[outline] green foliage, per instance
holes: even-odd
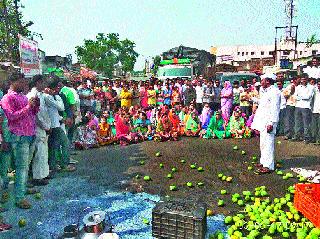
[[[161,60],[161,58],[158,54],[156,57],[155,55],[153,62],[154,60],[154,69],[153,67],[152,72],[155,76],[157,74]]]
[[[318,40],[316,34],[314,34],[309,38],[307,40],[307,44],[306,45],[308,48],[315,44],[320,43],[320,42],[319,38]]]
[[[124,73],[132,71],[135,63],[138,56],[138,53],[134,50],[135,46],[134,42],[128,39],[122,40],[119,39],[119,34],[115,33],[110,33],[106,35],[102,33],[98,33],[95,40],[84,40],[84,44],[81,46],[77,46],[75,52],[77,56],[79,62],[84,64],[88,67],[94,70],[104,73],[106,76],[111,77],[113,76],[113,72],[116,66],[120,64]]]
[[[28,29],[34,23],[30,21],[26,23],[23,19],[23,16],[21,10],[24,6],[20,4],[20,0],[0,0],[0,46],[1,44],[0,51],[0,61],[12,61],[17,64],[19,61],[19,45],[18,34],[23,35],[21,36],[29,37],[33,35]]]

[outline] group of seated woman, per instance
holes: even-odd
[[[220,110],[213,112],[210,108],[208,104],[205,104],[200,116],[192,103],[189,107],[178,104],[173,106],[162,105],[160,108],[152,107],[143,109],[138,106],[132,107],[129,109],[125,108],[121,108],[114,114],[110,111],[105,111],[99,119],[91,113],[87,113],[78,131],[78,136],[76,142],[76,148],[86,148],[102,146],[115,143],[119,143],[122,145],[126,145],[143,141],[148,140],[162,141],[177,140],[182,136],[193,137],[200,137],[206,139],[243,138],[250,138],[252,133],[250,127],[254,114],[247,119],[239,107],[235,107],[231,117],[227,120],[224,119]]]

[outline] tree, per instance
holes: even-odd
[[[162,58],[158,55],[154,57],[153,62],[153,68],[152,72],[155,76],[157,73],[160,65],[161,59]]]
[[[307,44],[306,45],[308,48],[315,44],[320,43],[320,42],[319,38],[318,40],[316,34],[314,34],[309,38],[307,40]]]
[[[138,56],[138,53],[134,50],[135,46],[134,42],[127,39],[119,41],[119,34],[115,33],[110,33],[106,35],[102,33],[98,33],[95,40],[84,40],[84,44],[81,46],[77,46],[75,52],[77,56],[79,62],[84,64],[88,67],[94,70],[104,73],[108,77],[112,78],[115,66],[119,65],[124,73],[132,71],[135,63]]]
[[[11,61],[17,64],[20,62],[19,49],[19,43],[18,34],[27,37],[31,37],[37,33],[32,33],[28,28],[33,25],[33,21],[24,22],[22,13],[21,9],[25,7],[20,3],[20,0],[0,0],[0,47],[0,60],[5,61]]]

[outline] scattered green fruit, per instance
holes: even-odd
[[[148,219],[144,218],[143,217],[142,221],[144,224],[149,225],[149,223],[150,223]]]
[[[170,172],[168,175],[167,173],[167,178],[172,179],[173,177],[173,176]]]
[[[187,186],[189,187],[193,187],[193,186],[192,182],[187,182]]]
[[[218,202],[218,206],[220,207],[224,206],[224,201],[220,199]]]
[[[35,196],[36,199],[41,199],[42,197],[41,193],[39,192],[40,193],[36,193]]]
[[[213,216],[214,214],[215,213],[211,210],[209,209],[208,208],[206,212],[207,216]]]
[[[221,192],[221,195],[223,195],[227,194],[227,190],[223,190],[225,189],[221,190],[220,194]]]
[[[151,180],[150,176],[144,176],[144,181],[150,181]]]
[[[177,190],[177,186],[175,185],[170,185],[169,187],[170,191],[176,191]]]
[[[232,177],[227,177],[226,180],[228,182],[232,182],[233,177],[232,179]]]
[[[160,163],[159,166],[161,168],[165,167],[164,166],[163,163]]]
[[[173,172],[177,172],[177,170],[174,166],[171,170]]]
[[[162,156],[161,155],[161,153],[160,152],[156,152],[155,156],[158,157]]]
[[[198,169],[196,169],[200,172],[203,172],[204,171],[203,167],[198,167]]]
[[[26,220],[23,218],[21,218],[18,223],[19,227],[25,227],[26,225]]]
[[[238,146],[234,146],[233,149],[234,150],[238,150]]]

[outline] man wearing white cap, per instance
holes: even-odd
[[[261,154],[260,163],[256,165],[257,167],[256,173],[259,174],[269,173],[275,169],[275,158],[274,151],[276,128],[279,120],[280,106],[280,92],[278,88],[273,85],[276,78],[276,76],[272,74],[266,74],[261,76],[261,85],[260,94],[259,105],[254,118],[252,125],[252,129],[258,130],[260,133],[260,146]]]

